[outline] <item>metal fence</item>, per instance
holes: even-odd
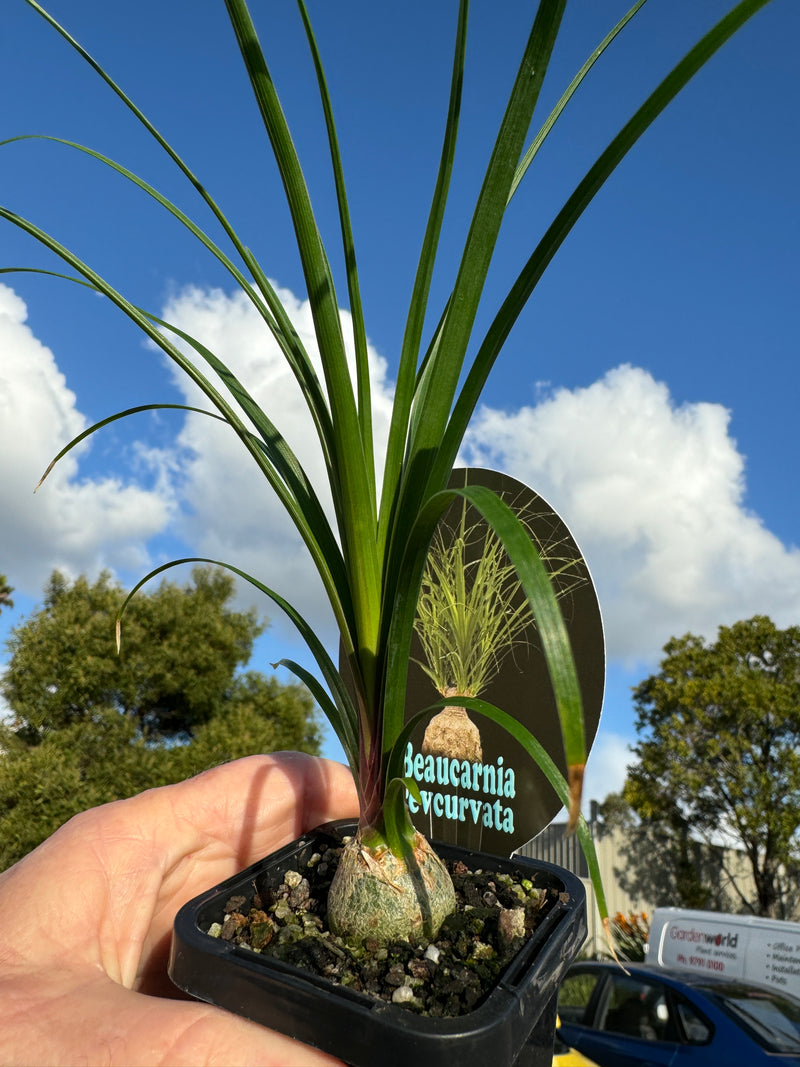
[[[555,823],[549,825],[533,839],[516,850],[519,854],[563,867],[581,878],[588,878],[588,867],[576,835],[566,835],[566,823]]]

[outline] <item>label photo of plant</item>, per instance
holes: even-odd
[[[486,716],[464,705],[484,702],[504,708],[536,736],[563,772],[563,743],[555,699],[534,616],[502,544],[477,511],[461,499],[442,517],[433,539],[419,597],[406,709],[407,722],[441,697],[451,700],[416,728],[404,751],[404,777],[416,780],[421,797],[408,796],[412,817],[421,831],[437,839],[506,855],[536,835],[558,812],[558,800],[543,787],[542,775],[507,732]],[[540,496],[516,480],[496,472],[474,468],[455,470],[452,485],[481,484],[498,492],[517,514],[538,546],[563,613],[572,644],[583,699],[588,747],[597,731],[603,694],[604,642],[599,606],[587,564],[564,522]]]

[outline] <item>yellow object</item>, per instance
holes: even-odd
[[[553,1067],[598,1067],[595,1063],[584,1056],[576,1050],[563,1046],[567,1050],[562,1053],[555,1053],[553,1059]]]
[[[557,1018],[553,1063],[553,1067],[598,1067],[595,1063],[576,1050],[571,1048],[564,1044],[559,1035],[560,1022]]]

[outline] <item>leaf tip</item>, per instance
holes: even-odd
[[[604,929],[611,954],[614,960],[620,967],[626,975],[630,974],[623,962],[618,956],[616,950],[614,942],[614,934],[611,919],[607,916],[603,916],[602,921]]]
[[[585,767],[585,763],[570,765],[568,769],[569,803],[569,809],[567,829],[567,833],[573,833],[577,825],[580,814]]]
[[[34,494],[38,491],[53,469],[59,457],[56,457],[50,462],[36,485],[34,489]]]

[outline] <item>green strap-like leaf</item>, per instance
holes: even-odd
[[[121,637],[121,623],[128,605],[141,588],[156,576],[176,567],[188,564],[211,564],[232,572],[255,587],[280,607],[292,622],[312,654],[334,698],[325,704],[326,713],[335,715],[331,723],[341,741],[349,760],[354,745],[357,753],[357,716],[344,681],[315,632],[295,608],[281,595],[245,571],[226,562],[206,557],[184,557],[159,566],[140,579],[127,595],[117,615],[117,643],[119,648]],[[358,762],[351,762],[351,768],[357,768]]]
[[[273,287],[260,270],[255,272],[257,290],[229,258],[189,217],[151,185],[111,158],[83,145],[62,138],[39,135],[24,135],[0,141],[0,147],[21,141],[41,139],[70,147],[95,159],[112,169],[141,189],[161,205],[200,241],[225,268],[254,306],[274,337],[298,382],[315,425],[324,456],[329,460],[331,445],[330,418],[322,392],[311,362]],[[244,248],[240,249],[249,268],[254,264]]]
[[[228,417],[187,405],[158,403],[127,409],[97,422],[72,439],[52,460],[37,485],[38,489],[58,462],[86,438],[113,422],[142,411],[158,409],[180,409],[210,416],[231,426],[242,439],[250,442],[256,456],[263,455],[288,488],[308,529],[304,539],[314,541],[318,550],[328,561],[333,582],[340,590],[340,600],[345,611],[351,612],[352,608],[347,594],[348,586],[337,544],[313,487],[296,457],[283,437],[232,372],[205,346],[195,338],[166,321],[139,308],[135,308],[148,319],[173,332],[194,348],[220,377],[258,430],[258,437],[241,424],[237,425]],[[103,291],[88,281],[58,272],[27,268],[0,268],[0,274],[22,272],[41,274],[73,282],[97,292]]]
[[[541,0],[510,96],[476,205],[435,358],[431,360],[417,394],[412,421],[412,459],[407,466],[406,477],[409,482],[419,479],[422,467],[429,468],[428,456],[438,445],[449,415],[484,285],[508,201],[509,193],[563,14],[566,0]]]
[[[512,198],[521,181],[548,135],[574,94],[590,70],[606,49],[644,4],[647,0],[638,0],[603,39],[593,51],[572,80],[525,153],[516,171],[509,195],[509,200]]]
[[[420,582],[430,539],[438,517],[450,501],[459,496],[469,501],[483,516],[502,542],[519,575],[521,586],[531,606],[552,685],[570,777],[570,820],[573,825],[579,810],[583,772],[586,761],[586,749],[582,698],[569,637],[549,575],[527,530],[510,508],[491,490],[483,486],[469,485],[444,491],[436,496],[422,512],[410,538],[398,586],[387,644],[388,648],[382,747],[385,757],[394,749],[405,719],[405,690],[411,638]]]
[[[379,574],[375,545],[374,519],[363,503],[369,499],[370,478],[366,476],[366,465],[347,368],[336,300],[324,250],[316,228],[297,160],[276,96],[266,113],[277,136],[273,143],[293,213],[306,275],[313,280],[309,287],[320,349],[324,355],[332,411],[329,425],[336,438],[327,446],[331,489],[351,573]],[[194,173],[148,119],[93,57],[35,0],[26,0],[89,64],[137,118],[180,169],[208,205],[245,262],[252,259],[221,210]],[[261,52],[244,0],[225,0],[263,114],[263,104],[271,86]],[[371,644],[378,629],[377,598],[369,596],[362,587],[356,607],[359,631],[370,635]],[[344,627],[344,635],[353,633],[350,623]],[[259,275],[261,291],[265,279],[262,271]],[[15,216],[10,212],[3,216],[14,222]],[[273,307],[273,313],[278,319],[278,307]],[[362,463],[354,461],[360,454]]]
[[[568,633],[549,574],[528,531],[513,511],[496,493],[484,486],[468,485],[456,491],[481,513],[501,541],[517,571],[522,588],[531,606],[550,677],[561,726],[565,754],[568,767],[585,764],[586,754],[582,697]]]
[[[461,705],[494,720],[517,740],[542,771],[566,810],[570,810],[572,799],[570,786],[545,749],[524,726],[501,709],[484,701],[470,698]],[[582,814],[578,815],[575,829],[586,860],[601,919],[606,922],[608,918],[608,909],[597,855],[591,831]]]
[[[312,55],[324,113],[338,205],[352,320],[353,324],[358,398],[358,411],[360,419],[362,446],[366,456],[373,456],[372,409],[370,374],[366,333],[351,223],[343,170],[333,114],[326,78],[306,7],[303,0],[297,0]],[[372,500],[372,511],[376,510],[374,469],[370,469]]]
[[[772,0],[742,0],[739,4],[717,23],[687,54],[665,78],[601,154],[571,195],[535,249],[508,294],[485,336],[456,403],[441,445],[432,477],[435,486],[451,469],[466,430],[491,370],[512,328],[547,267],[583,212],[622,159],[660,114],[710,58],[740,27]]]
[[[35,0],[25,0],[35,11],[53,27],[102,79],[144,127],[189,181],[202,199],[208,206],[235,248],[246,263],[247,251],[229,221],[207,189],[171,145],[159,132],[154,125],[92,56],[60,23]],[[294,332],[284,311],[271,285],[267,284],[261,290],[286,337]],[[295,349],[296,356],[300,356],[300,349]],[[302,358],[297,369],[302,369]],[[306,363],[306,369],[311,370],[310,364]]]
[[[472,328],[508,199],[508,195],[556,37],[566,0],[542,0],[524,51],[477,202],[448,308],[436,337],[435,349],[430,350],[416,389],[408,443],[398,501],[392,511],[393,538],[389,541],[385,581],[389,599],[401,576],[400,571],[413,524],[426,499],[445,487],[450,473],[435,462],[451,411],[454,394],[463,368]],[[435,464],[435,478],[430,475]]]
[[[384,756],[391,750],[402,728],[406,710],[406,689],[413,631],[422,576],[432,535],[438,521],[455,496],[454,491],[444,490],[428,501],[409,530],[403,555],[398,568],[394,583],[387,594],[384,616],[386,632],[382,644],[385,650],[385,661],[380,665],[384,676],[381,743]]]
[[[383,822],[386,840],[390,849],[396,857],[410,861],[413,854],[415,831],[405,799],[406,790],[420,792],[415,781],[399,777],[391,777],[387,783],[383,808]]]
[[[178,410],[202,414],[226,423],[225,419],[220,415],[206,410],[188,405],[172,403],[150,403],[133,407],[111,415],[93,424],[75,437],[59,451],[57,455],[51,460],[34,489],[36,493],[59,461],[84,440],[96,432],[114,422],[142,412],[161,410]]]
[[[322,554],[329,562],[331,572],[339,588],[342,604],[350,611],[346,578],[341,565],[341,554],[319,499],[301,464],[281,433],[229,368],[206,346],[191,335],[159,317],[148,314],[150,319],[178,336],[194,349],[217,374],[258,431],[257,446],[286,485],[308,532],[319,546]]]
[[[140,330],[170,357],[202,391],[241,440],[272,486],[307,546],[322,580],[342,634],[352,631],[349,595],[351,582],[335,577],[330,564],[336,565],[334,557],[327,558],[317,540],[317,535],[284,480],[270,461],[263,446],[241,420],[225,398],[191,360],[157,328],[155,319],[129,301],[79,257],[29,220],[0,206],[0,215],[37,240],[83,276],[89,286],[105,296],[138,326]]]
[[[426,313],[431,282],[450,184],[456,146],[462,93],[468,22],[468,0],[460,0],[447,118],[438,172],[415,279],[403,338],[395,388],[385,464],[379,531],[380,545],[384,546],[393,511],[395,491],[399,481],[408,440],[409,420],[417,384],[420,344]]]
[[[331,725],[342,747],[349,765],[353,770],[358,764],[358,742],[356,716],[351,704],[342,702],[340,688],[333,688],[333,699],[314,675],[291,659],[283,658],[272,664],[273,669],[282,666],[292,672],[309,690],[318,703],[326,718]]]
[[[381,568],[377,552],[375,511],[369,505],[374,496],[370,489],[372,456],[365,456],[357,409],[347,362],[332,274],[316,223],[302,169],[245,0],[224,0],[281,177],[294,228],[324,370],[333,425],[334,451],[331,488],[351,588],[356,627],[343,634],[358,656],[366,690],[375,692],[374,674],[380,619],[380,590]]]

